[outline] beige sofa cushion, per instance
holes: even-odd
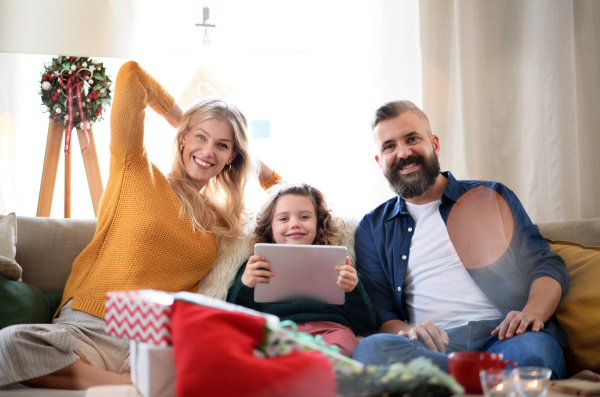
[[[26,217],[19,216],[17,221],[18,225],[18,232],[16,260],[23,269],[23,281],[33,285],[45,293],[52,291],[63,291],[75,259],[92,240],[96,227],[96,219],[86,220]]]

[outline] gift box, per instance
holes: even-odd
[[[131,379],[141,395],[145,397],[175,397],[175,364],[172,346],[157,346],[152,343],[147,343],[131,340],[130,347]]]
[[[336,372],[346,373],[350,373],[355,369],[363,368],[364,364],[340,354],[335,347],[328,346],[322,339],[313,337],[309,334],[297,332],[295,330],[282,327],[285,323],[294,325],[291,321],[280,322],[278,317],[273,315],[263,313],[237,305],[212,298],[199,294],[195,294],[187,292],[181,292],[174,295],[175,300],[179,300],[220,309],[231,311],[241,312],[266,318],[266,327],[264,340],[257,348],[258,352],[263,354],[267,357],[289,354],[294,351],[315,351],[323,354],[328,357]]]
[[[173,294],[152,290],[138,290],[134,291],[108,292],[106,297],[105,328],[105,334],[153,344],[157,346],[165,346],[170,345],[172,340],[171,336],[170,317],[173,301]]]
[[[235,312],[245,313],[248,314],[265,318],[267,325],[278,325],[280,322],[279,317],[271,314],[264,313],[241,306],[204,295],[196,293],[184,292],[179,292],[173,295],[174,299],[209,307]]]
[[[172,344],[170,321],[173,301],[178,300],[228,311],[244,313],[265,318],[265,336],[263,342],[256,349],[261,353],[268,357],[288,354],[294,351],[301,351],[312,350],[326,355],[332,363],[336,372],[348,373],[358,368],[363,368],[362,364],[337,352],[335,348],[326,345],[323,341],[308,334],[298,332],[282,327],[278,317],[270,314],[263,313],[234,304],[226,302],[200,294],[187,292],[179,292],[174,294],[152,290],[139,290],[123,292],[108,292],[106,300],[106,333],[115,336],[153,344],[157,346],[167,346]]]

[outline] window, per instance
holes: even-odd
[[[374,160],[375,151],[370,135],[370,122],[374,110],[386,100],[409,99],[421,105],[421,70],[418,23],[418,2],[350,1],[326,1],[282,2],[273,0],[255,1],[175,2],[177,10],[166,10],[162,7],[147,7],[138,19],[147,22],[147,35],[142,55],[136,59],[179,99],[200,70],[212,75],[228,95],[227,99],[238,105],[249,121],[253,153],[291,182],[307,182],[324,191],[336,214],[359,218],[384,200],[393,195]],[[14,185],[10,197],[0,196],[0,213],[15,211],[20,215],[35,216],[44,152],[48,119],[39,103],[37,78],[49,56],[0,53],[0,87],[11,94],[0,96],[0,114],[7,111],[14,119],[16,166],[9,171],[1,170],[0,189]],[[148,109],[146,113],[146,147],[152,161],[164,172],[168,172],[171,164],[173,133],[161,118]],[[78,146],[74,143],[72,153],[72,217],[93,217],[93,212]],[[104,185],[108,179],[109,153],[109,115],[93,127]],[[62,163],[61,159],[52,211],[52,217],[62,217]],[[250,208],[257,208],[265,197],[258,184],[250,183],[247,202]],[[103,59],[113,78],[124,59]],[[215,91],[205,84],[196,90],[205,95]],[[213,28],[195,27],[196,22],[217,25]],[[5,140],[8,133],[4,126],[0,126],[0,137]],[[210,8],[210,18],[204,22],[204,7]],[[205,46],[207,31],[210,44]],[[162,19],[158,30],[157,18]]]

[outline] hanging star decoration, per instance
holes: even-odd
[[[65,122],[65,153],[69,154],[71,132],[74,126],[84,131],[89,141],[88,129],[99,120],[103,120],[102,114],[111,105],[111,79],[107,74],[103,64],[87,57],[60,56],[46,63],[40,81],[41,89],[39,93],[50,119],[54,120],[56,124]],[[86,150],[87,146],[82,151]]]

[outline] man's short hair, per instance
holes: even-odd
[[[428,118],[422,110],[418,108],[415,104],[407,100],[396,101],[388,102],[378,108],[375,113],[375,117],[371,124],[372,130],[381,122],[398,117],[401,114],[405,112],[411,112],[417,115],[420,119],[424,121],[426,125],[427,133],[431,136],[432,134]]]

